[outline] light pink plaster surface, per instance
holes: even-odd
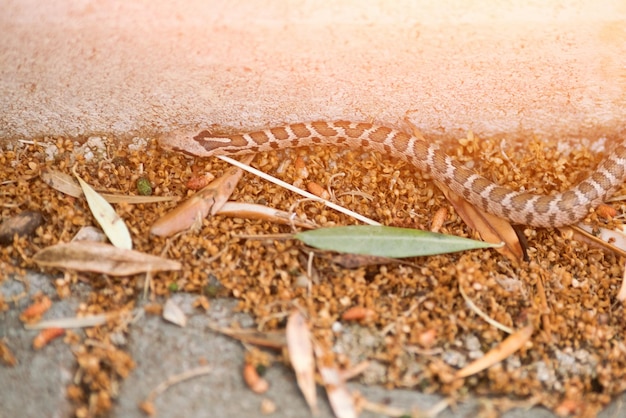
[[[551,1],[356,1],[186,1],[183,7],[164,0],[140,1],[74,1],[0,0],[0,138],[47,135],[124,134],[152,133],[190,125],[220,125],[245,129],[302,120],[343,118],[379,121],[397,126],[405,115],[427,135],[462,135],[469,129],[481,134],[533,132],[548,136],[593,137],[618,134],[626,130],[626,2],[605,0]]]

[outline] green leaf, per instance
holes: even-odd
[[[497,247],[500,245],[454,236],[413,229],[381,226],[360,225],[323,228],[297,233],[295,237],[310,246],[321,249],[356,254],[396,258],[431,255],[455,252],[472,249]]]

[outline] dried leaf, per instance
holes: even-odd
[[[6,366],[11,367],[15,366],[17,364],[17,360],[11,350],[5,344],[1,339],[0,341],[0,363]]]
[[[521,348],[530,338],[534,330],[533,325],[529,325],[512,334],[504,340],[497,346],[489,351],[482,357],[476,360],[465,367],[457,371],[455,375],[456,378],[464,378],[470,376],[488,368],[495,364],[500,362]]]
[[[458,214],[469,227],[478,232],[484,241],[495,244],[504,243],[504,246],[495,249],[500,253],[516,263],[524,258],[524,252],[520,243],[517,235],[510,223],[506,220],[479,209],[455,193],[442,183],[436,182],[448,200],[455,208]]]
[[[614,230],[603,228],[595,230],[590,226],[580,223],[577,225],[571,225],[567,227],[560,227],[559,229],[564,236],[583,242],[593,247],[612,252],[626,258],[626,235],[623,230],[623,226],[618,227]]]
[[[82,196],[83,192],[79,184],[77,184],[73,177],[62,172],[47,168],[41,171],[41,177],[44,182],[54,189],[70,196],[78,198]],[[120,203],[137,204],[152,203],[176,200],[176,197],[164,196],[144,196],[99,193],[108,203]]]
[[[345,381],[339,368],[335,366],[332,367],[325,365],[323,360],[324,354],[321,346],[315,345],[315,354],[318,360],[318,367],[327,395],[329,401],[335,417],[340,418],[356,418],[358,415],[355,403],[354,398],[346,386]]]
[[[397,262],[397,260],[392,258],[387,257],[371,256],[356,254],[342,253],[331,256],[330,258],[332,262],[341,266],[348,269],[354,269],[362,267],[366,267],[370,266],[386,264]]]
[[[75,242],[79,241],[96,242],[106,242],[107,240],[106,235],[102,231],[102,230],[96,227],[92,226],[83,226],[70,241]]]
[[[293,214],[266,206],[258,204],[247,203],[228,201],[218,210],[216,214],[227,216],[251,219],[258,219],[280,224],[292,225],[304,228],[314,228],[318,226],[313,222],[305,219],[301,219]]]
[[[177,261],[135,251],[118,248],[108,244],[97,243],[73,242],[65,244],[60,244],[45,248],[34,255],[33,260],[40,266],[81,271],[88,271],[107,274],[115,276],[124,276],[151,271],[180,270],[183,266]]]
[[[160,236],[167,237],[188,229],[211,213],[212,216],[225,204],[232,194],[236,185],[244,173],[241,169],[234,167],[230,167],[223,175],[216,179],[189,199],[156,221],[153,225],[150,232],[155,235]],[[254,154],[246,156],[242,162],[248,163],[252,161]]]
[[[299,311],[294,310],[290,315],[287,321],[286,331],[287,345],[290,361],[295,372],[298,385],[306,401],[314,415],[318,413],[315,383],[315,365],[313,355],[313,349],[309,327],[305,319]]]
[[[35,231],[43,222],[43,217],[40,212],[27,210],[16,215],[4,219],[0,224],[0,245],[7,245],[12,243],[15,235],[22,236],[31,236]]]
[[[76,182],[73,177],[65,173],[47,168],[48,169],[42,169],[41,173],[41,177],[44,182],[54,189],[63,193],[77,198],[82,196],[83,194],[81,187]]]
[[[212,330],[228,336],[242,342],[268,348],[280,350],[286,346],[285,331],[274,331],[262,332],[252,329],[241,329],[225,328],[219,327],[209,324],[208,327]]]
[[[471,249],[496,247],[497,245],[456,236],[448,235],[413,229],[382,226],[360,225],[323,228],[298,233],[294,236],[308,245],[318,248],[335,251],[357,254],[377,256],[402,258],[456,252]]]
[[[185,314],[179,306],[171,298],[166,301],[164,306],[162,315],[164,319],[168,321],[181,327],[185,327],[187,322],[187,318]]]
[[[101,227],[113,245],[122,249],[132,249],[132,239],[126,225],[110,204],[91,187],[76,174],[76,177],[80,184],[90,209],[94,217]]]

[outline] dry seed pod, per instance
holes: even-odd
[[[327,190],[317,183],[313,182],[309,182],[308,184],[307,182],[307,190],[311,193],[315,195],[324,199],[328,199],[331,197],[330,196]]]
[[[52,302],[48,296],[45,296],[39,300],[40,301],[35,302],[28,307],[21,313],[20,318],[21,322],[27,322],[32,321],[40,317],[52,306]]]
[[[617,211],[614,207],[604,204],[600,204],[595,210],[598,216],[599,216],[605,219],[611,219],[617,215]]]
[[[304,161],[301,157],[302,156],[298,156],[295,161],[294,163],[296,174],[299,178],[307,178],[309,174],[308,170]]]
[[[38,350],[45,346],[51,341],[65,334],[65,329],[61,328],[48,328],[41,331],[33,340],[33,349]]]
[[[141,177],[139,178],[138,178],[136,183],[137,189],[139,194],[143,196],[148,196],[152,195],[153,190],[149,180],[145,177]]]
[[[209,173],[205,173],[204,175],[197,175],[190,178],[185,184],[188,189],[193,190],[199,190],[207,186],[210,182],[214,180],[215,176]]]
[[[244,380],[249,388],[254,392],[258,394],[265,393],[269,389],[269,385],[267,381],[259,375],[255,366],[250,363],[245,363],[243,371],[243,376]]]
[[[430,231],[433,232],[439,232],[441,229],[448,215],[448,213],[447,208],[443,207],[440,207],[435,213],[432,219]]]
[[[375,312],[371,309],[359,306],[355,306],[345,311],[342,315],[342,320],[347,321],[358,321],[362,320],[371,319],[375,316]]]

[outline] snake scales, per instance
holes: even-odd
[[[512,190],[498,185],[467,168],[440,150],[437,146],[417,137],[388,127],[366,123],[317,121],[308,123],[297,123],[248,133],[228,135],[214,135],[207,131],[179,130],[160,137],[161,146],[199,156],[209,156],[221,154],[233,155],[266,151],[284,148],[313,145],[343,145],[364,149],[371,149],[403,159],[447,186],[452,190],[480,208],[515,223],[541,227],[554,227],[572,224],[586,216],[589,211],[611,195],[626,180],[626,143],[619,143],[591,175],[573,188],[554,195],[539,195]]]

